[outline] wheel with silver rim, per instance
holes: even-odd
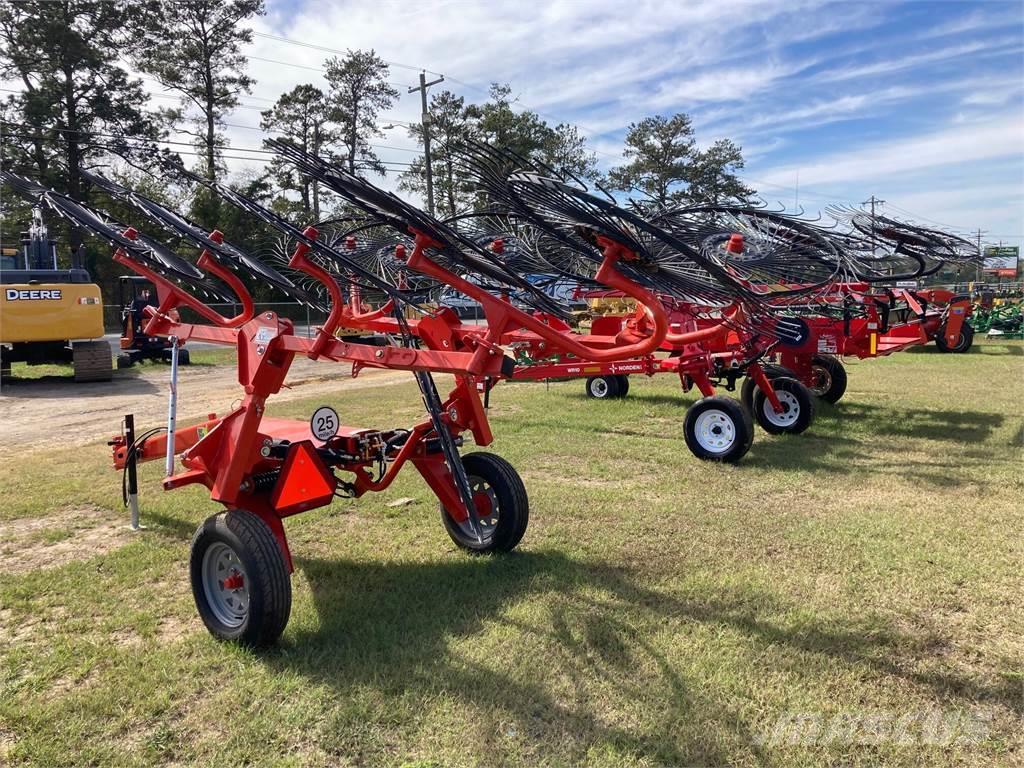
[[[190,559],[190,573],[193,594],[199,614],[208,630],[216,638],[254,647],[266,646],[275,642],[285,628],[290,614],[291,600],[290,576],[281,547],[269,526],[255,514],[244,510],[234,510],[209,517],[199,528],[193,538]]]
[[[786,376],[770,380],[771,385],[782,407],[781,411],[776,411],[766,394],[759,389],[754,393],[753,400],[754,415],[759,425],[766,431],[772,434],[799,434],[806,430],[814,420],[814,401],[809,389],[795,379]]]
[[[237,553],[225,543],[218,542],[211,545],[204,554],[202,568],[202,584],[205,596],[211,610],[219,622],[230,627],[239,627],[248,616],[249,604],[248,578],[243,565]]]
[[[753,426],[748,413],[737,401],[726,397],[714,396],[702,399],[688,409],[684,422],[684,437],[689,448],[694,455],[704,460],[726,462],[736,462],[750,449],[753,437]]]
[[[507,552],[515,548],[522,539],[529,522],[529,504],[525,484],[510,463],[497,455],[485,452],[473,452],[462,457],[478,519],[479,538],[474,535],[468,517],[455,515],[441,505],[442,521],[449,536],[460,547],[476,554]]]
[[[620,396],[620,384],[617,376],[601,376],[597,377],[589,377],[586,381],[586,392],[589,397],[597,399],[612,399]]]

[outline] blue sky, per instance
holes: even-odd
[[[618,164],[627,125],[648,115],[685,112],[693,116],[702,145],[726,136],[742,144],[749,162],[743,176],[769,201],[814,211],[836,201],[858,202],[873,194],[887,201],[887,211],[969,230],[982,227],[992,240],[1020,245],[1024,231],[1024,6],[1021,2],[933,3],[707,2],[622,2],[618,0],[371,2],[327,0],[268,0],[268,15],[256,23],[258,34],[249,50],[256,87],[228,128],[233,146],[259,147],[258,110],[301,81],[323,85],[321,66],[329,53],[272,38],[276,35],[331,49],[372,48],[392,63],[391,80],[401,86],[402,98],[388,116],[394,126],[380,142],[380,157],[398,164],[414,156],[402,121],[418,120],[419,96],[404,93],[421,68],[446,75],[446,86],[470,100],[483,100],[489,82],[508,82],[521,103],[552,120],[579,124],[605,168]]]

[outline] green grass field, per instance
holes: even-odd
[[[0,484],[0,764],[69,765],[636,765],[1007,765],[1024,763],[1024,575],[1024,344],[978,344],[968,356],[942,355],[931,349],[849,365],[850,389],[840,405],[820,405],[817,421],[803,437],[771,437],[759,431],[750,455],[737,467],[696,461],[681,442],[684,397],[670,377],[635,379],[629,399],[616,402],[587,401],[580,383],[501,385],[492,400],[493,448],[521,470],[531,497],[531,526],[518,552],[502,558],[468,558],[446,538],[431,494],[411,469],[389,493],[300,515],[286,523],[296,561],[293,616],[279,647],[262,655],[212,641],[195,614],[186,573],[189,536],[216,509],[201,490],[159,491],[160,461],[146,466],[142,476],[143,534],[130,534],[107,447],[31,454],[5,463]],[[290,403],[272,413],[305,418],[322,401],[333,404],[348,424],[405,427],[422,416],[418,393],[412,383]],[[786,738],[786,722],[812,723],[800,738]],[[385,506],[401,496],[416,499],[404,507]]]
[[[60,363],[33,365],[27,363],[20,362],[11,364],[11,374],[15,379],[22,380],[55,379],[64,378],[72,381],[74,374],[73,367],[70,363],[64,364]],[[190,364],[204,366],[224,365],[233,364],[235,360],[235,354],[233,349],[224,350],[203,348],[199,350],[190,350]],[[119,378],[135,376],[147,366],[161,365],[168,367],[166,363],[148,361],[132,368],[116,370],[114,375]]]

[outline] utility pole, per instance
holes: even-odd
[[[419,87],[407,89],[410,94],[419,91],[421,95],[422,113],[421,119],[424,147],[424,157],[426,173],[427,206],[429,215],[434,216],[434,207],[432,171],[430,148],[430,116],[428,111],[427,90],[430,86],[438,84],[444,81],[443,74],[437,79],[427,83],[425,72],[421,72],[419,76]]]
[[[873,194],[870,199],[866,201],[862,201],[861,205],[870,205],[871,216],[872,222],[871,226],[872,230],[872,252],[873,254],[876,248],[875,229],[875,209],[876,205],[884,204],[887,201],[877,199]]]
[[[980,282],[983,268],[982,238],[986,231],[983,231],[980,227],[976,231],[978,255],[978,259],[976,262],[976,266],[975,283]]]

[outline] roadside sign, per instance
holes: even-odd
[[[984,249],[983,272],[1001,278],[1015,279],[1018,273],[1019,253],[1019,246],[989,246]]]

